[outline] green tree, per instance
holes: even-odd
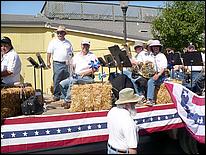
[[[155,39],[159,39],[164,46],[165,47],[172,47],[181,52],[183,48],[188,46],[190,42],[191,43],[192,43],[199,49],[203,47],[205,42],[204,34],[205,32],[205,2],[203,1],[169,1],[165,3],[165,6],[161,13],[162,14],[152,21],[152,32],[153,36]]]

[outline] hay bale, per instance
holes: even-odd
[[[15,86],[11,87],[5,87],[1,88],[1,116],[4,118],[16,116],[23,114],[21,112],[21,103],[25,100],[22,97],[22,88],[19,86]],[[31,96],[35,94],[35,90],[30,86],[26,86],[24,89],[24,92],[25,98],[29,98]]]
[[[77,84],[73,85],[71,92],[71,100],[72,98],[71,108],[68,110],[71,112],[79,112],[92,111],[107,110],[111,108],[112,104],[111,92],[112,88],[111,84],[107,83],[95,83],[91,84]]]
[[[176,83],[183,84],[183,81],[181,80],[176,79],[172,79],[171,82]]]
[[[162,84],[161,84],[159,88],[157,88],[155,93],[156,95],[156,104],[161,104],[172,103],[172,100],[168,91],[164,83]]]

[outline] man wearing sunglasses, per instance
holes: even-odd
[[[66,29],[64,26],[60,25],[57,30],[56,32],[57,34],[57,38],[54,39],[49,43],[47,51],[47,67],[50,68],[51,68],[51,56],[53,60],[53,85],[54,83],[53,101],[57,101],[60,100],[61,93],[59,85],[60,81],[64,80],[65,79],[69,76],[69,69],[67,64],[69,63],[68,61],[70,60],[73,55],[73,48],[71,43],[65,37],[66,33]]]

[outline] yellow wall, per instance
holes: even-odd
[[[29,55],[37,61],[36,54],[39,51],[46,64],[46,52],[48,45],[49,42],[55,34],[53,29],[44,28],[20,27],[1,27],[1,36],[8,36],[12,41],[15,50],[16,50],[20,57],[22,62],[22,69],[21,74],[23,82],[27,82],[31,83],[34,88],[34,72],[33,67],[29,67],[30,64],[26,59]],[[69,32],[66,36],[67,39],[72,43],[74,50],[75,53],[80,51],[81,49],[81,41],[85,38],[89,39],[91,43],[90,50],[98,57],[102,57],[107,54],[110,54],[108,47],[111,46],[115,45],[115,44],[120,46],[121,49],[122,40],[113,38],[105,37],[94,35],[90,35],[77,32]],[[44,93],[50,93],[50,88],[52,84],[52,69],[47,69],[49,70],[43,70],[43,89]],[[41,89],[40,80],[41,80],[40,73],[40,69],[36,69],[37,80],[36,85],[37,83],[37,88]],[[108,68],[104,67],[104,71],[108,74]],[[99,81],[98,77],[98,73],[96,73],[96,75],[95,80]],[[116,71],[114,67],[111,71]],[[108,76],[103,80],[106,81],[108,77]],[[134,44],[131,41],[130,44]],[[99,71],[100,73],[101,71],[101,67]],[[133,48],[130,49],[133,51]]]

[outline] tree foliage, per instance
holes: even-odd
[[[164,46],[165,47],[172,47],[181,52],[183,48],[188,46],[188,44],[192,42],[198,49],[203,47],[204,45],[205,39],[203,34],[205,33],[205,2],[203,1],[169,1],[165,3],[165,7],[162,11],[161,15],[156,18],[152,23],[152,32],[153,36],[155,39],[159,39]]]

